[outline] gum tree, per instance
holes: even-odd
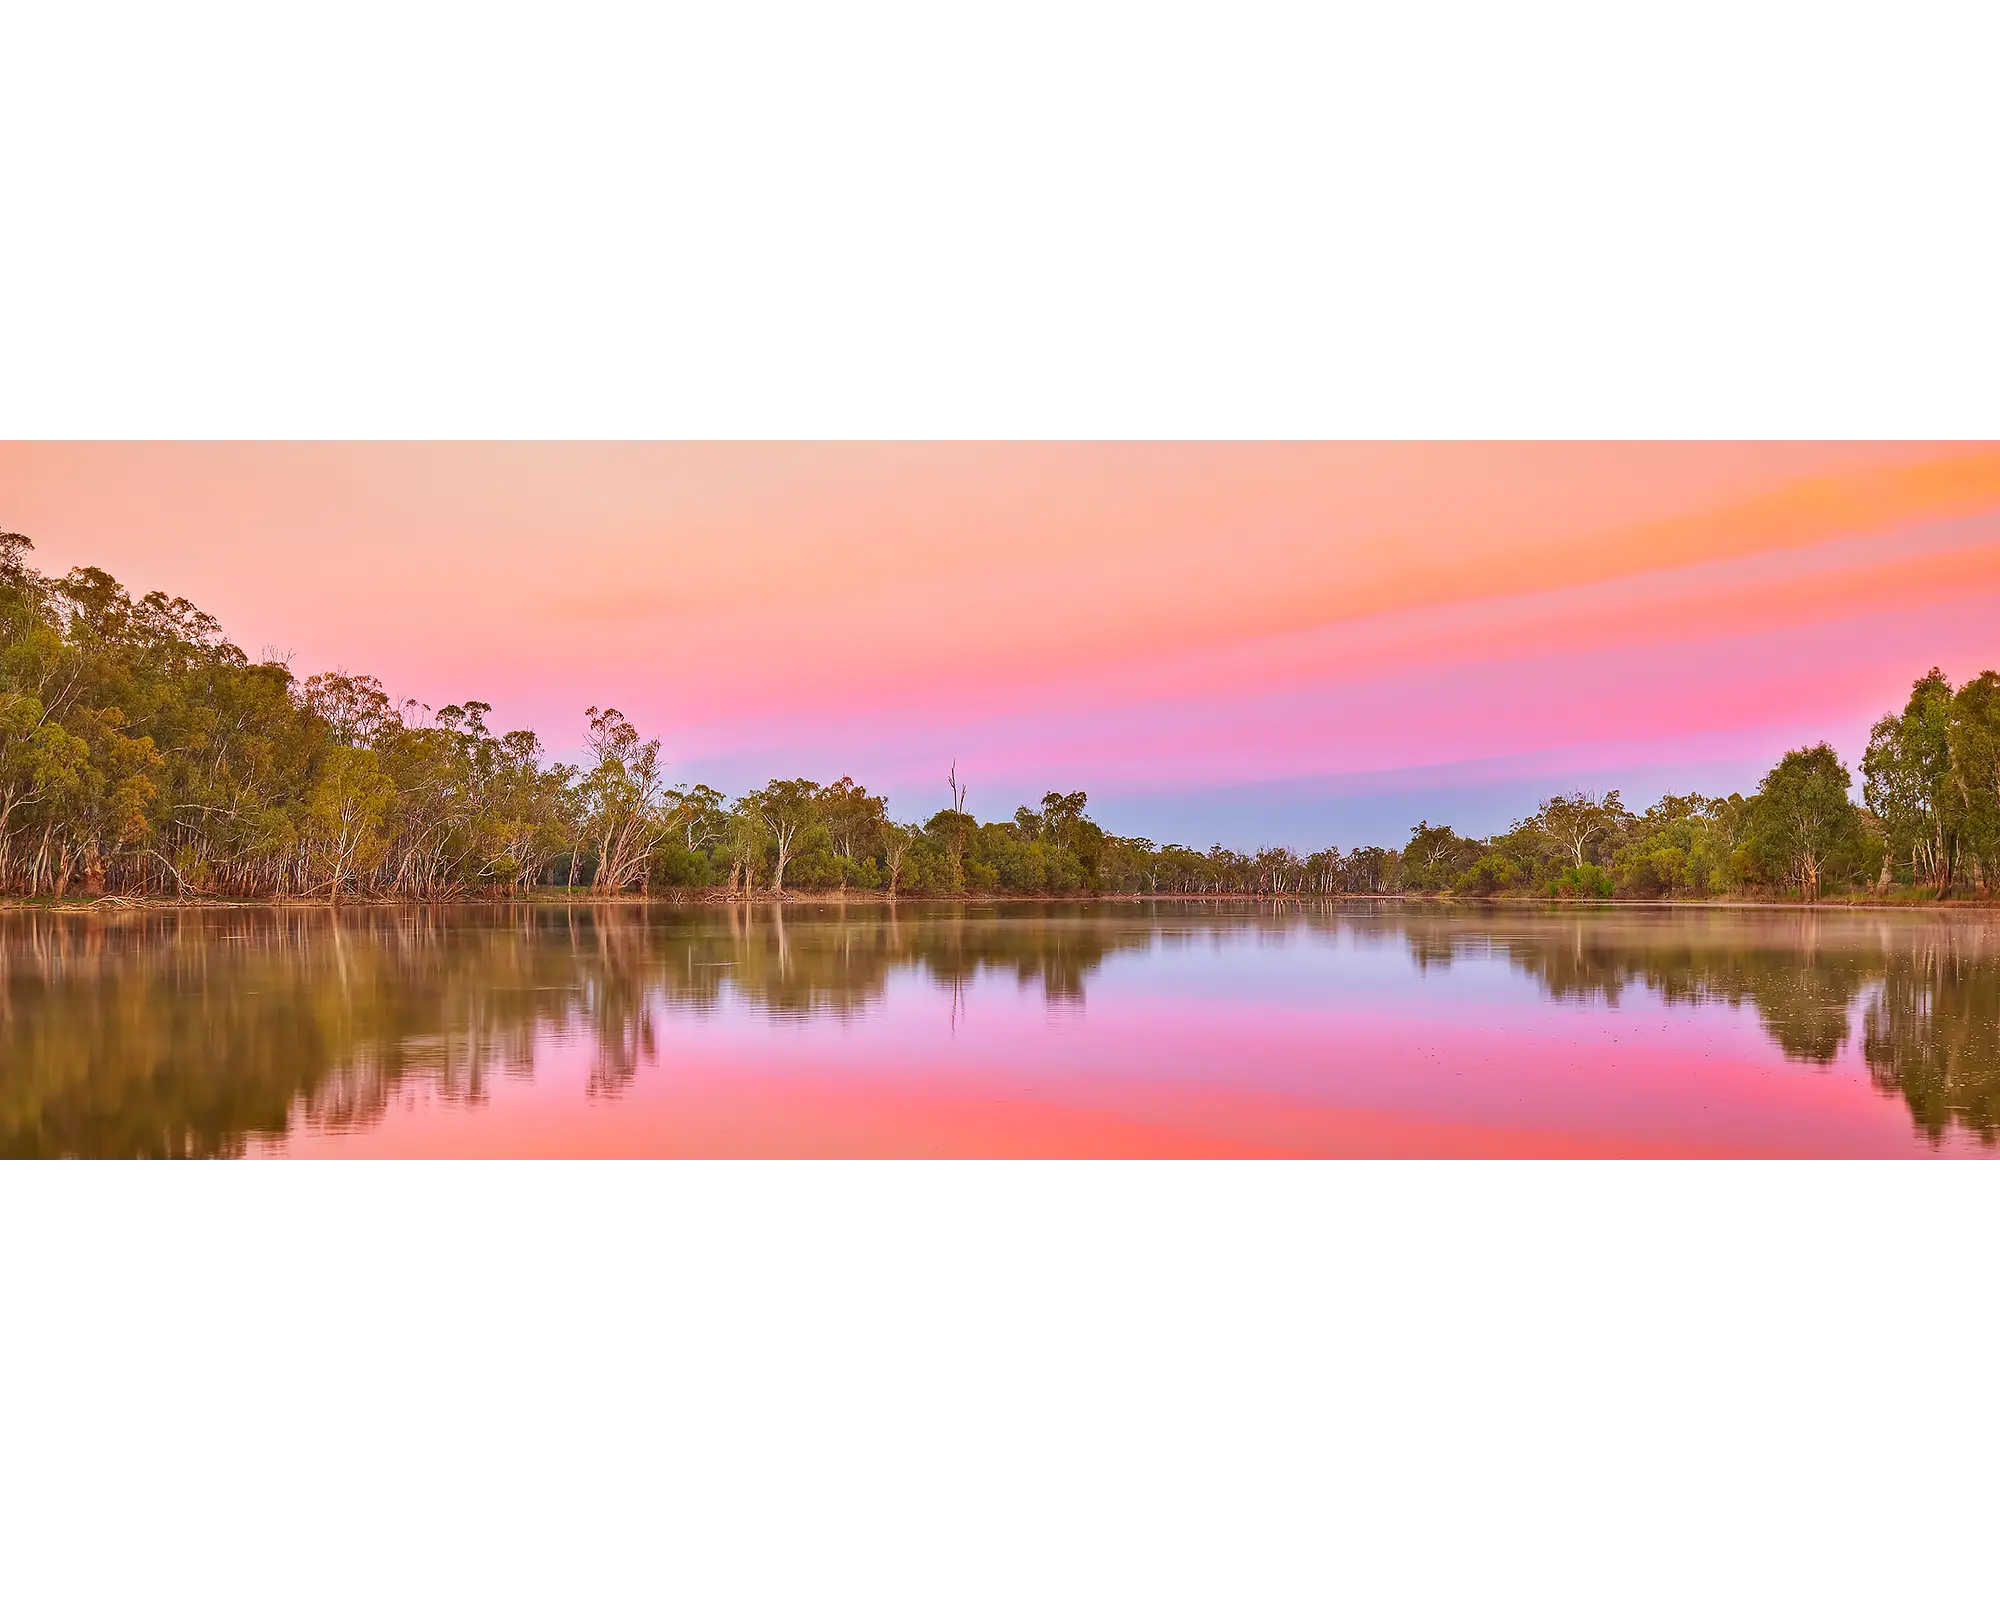
[[[672,815],[662,804],[666,790],[660,739],[643,740],[633,724],[616,708],[588,708],[590,764],[583,773],[584,823],[596,852],[595,890],[604,896],[618,893],[640,881],[651,855],[672,828]]]
[[[1883,825],[1889,850],[1884,873],[1898,855],[1909,860],[1913,882],[1929,884],[1941,895],[1949,892],[1956,863],[1958,841],[1952,823],[1956,799],[1951,732],[1954,708],[1953,688],[1936,668],[1915,683],[1904,711],[1876,722],[1862,764],[1865,803]]]
[[[769,887],[773,893],[782,891],[785,869],[796,853],[801,834],[820,820],[820,813],[826,792],[819,784],[803,778],[786,780],[774,779],[745,797],[744,805],[756,813],[775,852],[774,861]]]
[[[1824,744],[1789,752],[1767,775],[1756,795],[1752,843],[1767,864],[1779,877],[1796,885],[1808,903],[1818,899],[1823,877],[1831,864],[1860,843],[1861,813],[1849,796],[1850,774],[1830,745]]]

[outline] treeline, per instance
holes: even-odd
[[[1591,898],[1687,898],[1777,894],[1813,902],[1828,894],[1866,894],[1926,898],[1993,893],[2000,885],[2000,674],[1986,670],[1957,690],[1935,669],[1916,682],[1905,708],[1876,722],[1862,764],[1864,805],[1853,802],[1851,772],[1826,743],[1785,754],[1751,796],[1667,795],[1639,814],[1626,809],[1618,792],[1556,796],[1503,833],[1487,839],[1464,839],[1447,827],[1419,823],[1396,861],[1383,864],[1382,876],[1403,889],[1482,897],[1503,894]]]
[[[891,820],[886,800],[853,780],[777,779],[734,800],[709,786],[671,784],[660,746],[615,709],[589,708],[586,756],[575,764],[550,759],[534,732],[492,730],[482,701],[433,708],[393,699],[375,677],[335,672],[297,680],[282,662],[252,662],[193,604],[155,592],[138,599],[96,567],[50,579],[28,564],[29,540],[0,532],[0,893],[29,896],[281,898],[520,896],[540,888],[619,894],[753,894],[850,889],[922,896],[1148,894],[1304,897],[1393,893],[1668,897],[1893,890],[1940,896],[2000,886],[2000,676],[1988,671],[1956,691],[1935,671],[1918,682],[1906,709],[1876,725],[1864,764],[1866,809],[1849,798],[1851,775],[1827,745],[1788,753],[1751,797],[1669,796],[1637,815],[1615,793],[1556,796],[1502,834],[1480,840],[1422,821],[1401,848],[1240,853],[1113,836],[1088,816],[1086,793],[1052,791],[1004,821],[979,821],[953,769],[949,803],[918,824]]]

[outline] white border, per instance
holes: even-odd
[[[1361,1593],[1984,1593],[1996,1399],[1978,1354],[1993,1308],[1988,1171],[1898,1164],[550,1165],[244,1169],[0,1169],[10,1310],[0,1343],[16,1381],[0,1461],[11,1582],[24,1594],[600,1593],[634,1587],[698,1594]]]
[[[1992,8],[1912,0],[1890,12],[1720,0],[1619,11],[1582,3],[1315,7],[1036,3],[957,12],[915,4],[518,8],[376,0],[317,10],[201,0],[15,8],[6,21],[0,104],[6,247],[0,250],[0,433],[19,435],[609,437],[1960,436],[2000,433],[2000,214],[1987,200],[2000,133]]]

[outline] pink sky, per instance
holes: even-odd
[[[435,706],[473,696],[562,751],[578,743],[585,705],[615,703],[664,740],[680,776],[733,788],[774,775],[852,773],[913,817],[944,803],[943,769],[956,758],[981,814],[1004,814],[1050,787],[1087,789],[1111,826],[1204,844],[1392,842],[1419,813],[1477,831],[1501,825],[1554,785],[1747,788],[1788,744],[1829,736],[1853,762],[1870,723],[1934,663],[1958,679],[2000,659],[2000,447],[1908,444],[895,445],[0,444],[0,526],[30,536],[48,570],[86,563],[196,600],[251,654],[283,653],[301,674],[340,664]]]

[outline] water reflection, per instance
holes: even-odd
[[[1615,1007],[1628,988],[1639,985],[1670,1005],[1752,1005],[1769,1036],[1787,1060],[1823,1065],[1836,1061],[1860,1027],[1864,1058],[1877,1087],[1904,1098],[1916,1126],[1935,1138],[1957,1125],[1991,1143],[2000,1132],[2000,925],[1973,917],[1914,918],[1841,912],[1611,912],[1563,917],[1501,912],[1476,920],[1462,914],[1404,923],[1401,931],[1418,963],[1433,966],[1499,952],[1558,1000],[1595,1000]]]
[[[0,1156],[230,1156],[293,1131],[371,1128],[413,1091],[477,1108],[508,1078],[528,1078],[552,1040],[587,1049],[586,1096],[616,1098],[654,1060],[675,1014],[742,1009],[773,1025],[808,1029],[864,1020],[908,980],[958,997],[999,977],[1058,1013],[1079,1012],[1094,974],[1121,951],[1171,974],[1172,958],[1211,948],[1245,964],[1304,948],[1329,971],[1353,953],[1397,954],[1401,970],[1438,985],[1449,1009],[1459,968],[1512,969],[1554,1005],[1616,1007],[1640,990],[1671,1007],[1750,1007],[1785,1060],[1833,1064],[1856,1040],[1874,1085],[1905,1102],[1913,1126],[1935,1140],[1957,1128],[1991,1144],[2000,1123],[2000,929],[1977,920],[1818,913],[1641,912],[1468,914],[1343,907],[1253,911],[1133,906],[934,910],[882,908],[277,909],[0,914]],[[1321,997],[1334,1029],[1339,1003]]]
[[[27,912],[0,916],[0,1156],[238,1156],[251,1136],[281,1137],[297,1118],[315,1129],[367,1126],[414,1080],[438,1097],[480,1104],[494,1075],[531,1073],[540,1039],[581,1035],[595,1047],[587,1093],[614,1096],[657,1051],[660,1007],[713,1010],[728,993],[777,1018],[854,1017],[878,1001],[893,970],[907,966],[949,989],[995,969],[1063,1004],[1081,1002],[1086,977],[1111,950],[1147,941],[1148,927],[1072,917],[1027,922],[991,916],[830,915],[771,907],[706,910],[659,908],[253,910],[68,914]]]

